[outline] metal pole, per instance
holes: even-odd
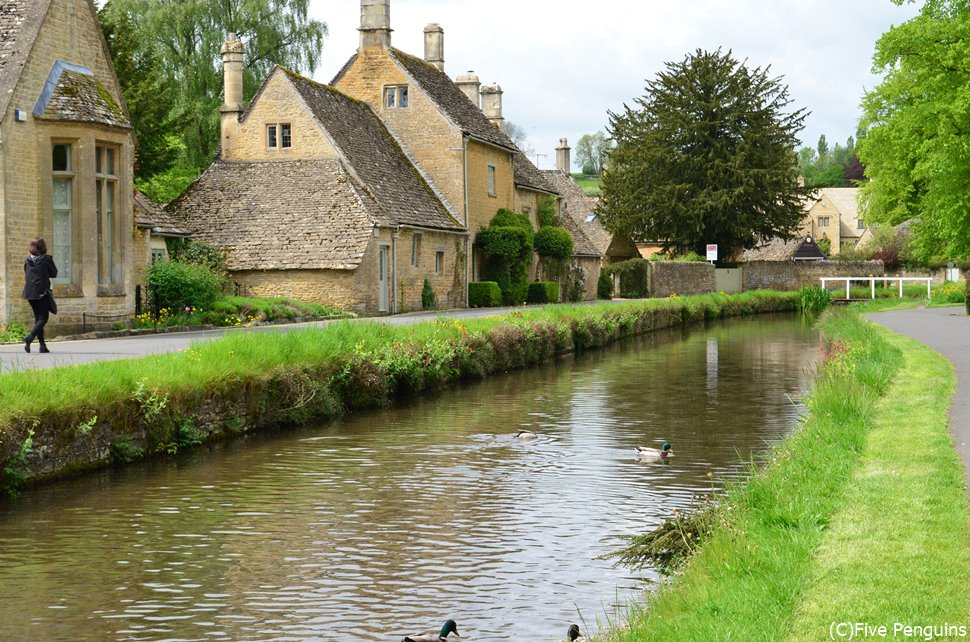
[[[870,279],[871,287],[871,299],[874,301],[876,298],[875,283],[876,282],[874,277]]]
[[[931,299],[931,287],[932,279],[927,278],[927,299]]]
[[[850,279],[846,278],[846,301],[848,301],[851,299],[850,288]]]
[[[903,281],[901,278],[899,281],[899,298],[903,299]]]

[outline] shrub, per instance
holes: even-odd
[[[559,222],[556,211],[556,201],[551,197],[540,197],[538,202],[537,211],[537,220],[540,227],[559,226]]]
[[[968,275],[967,286],[966,284],[965,301],[967,314],[970,315],[970,275]]]
[[[526,232],[531,244],[531,242],[534,231],[528,216],[504,208],[499,209],[497,213],[489,223],[489,228],[495,228],[508,227],[520,229]]]
[[[528,217],[502,208],[492,220],[489,227],[479,231],[476,237],[476,242],[485,256],[483,272],[486,279],[497,283],[502,293],[502,301],[508,305],[518,305],[525,301],[528,285],[527,269],[531,263],[534,233]]]
[[[204,266],[174,261],[165,261],[153,264],[148,271],[147,282],[153,305],[162,308],[178,309],[186,307],[197,308],[205,308],[212,304],[220,294],[223,283],[223,277]]]
[[[497,282],[487,281],[485,282],[475,282],[469,283],[469,306],[474,308],[477,307],[496,307],[502,304],[502,293]]]
[[[572,256],[573,252],[573,240],[568,231],[561,227],[550,226],[541,228],[535,235],[534,242],[534,247],[536,252],[540,257],[558,260],[565,260]]]
[[[436,295],[428,279],[425,279],[424,282],[421,296],[422,300],[422,308],[425,310],[433,310],[436,306]]]
[[[557,282],[534,282],[529,284],[527,296],[527,302],[532,304],[557,303],[559,299],[559,294],[560,288]]]
[[[611,265],[604,270],[609,274],[618,276],[620,283],[620,296],[626,298],[641,298],[649,295],[649,261],[642,259],[632,259]]]
[[[932,295],[932,301],[935,303],[964,303],[966,298],[965,295],[966,286],[955,282],[947,282],[936,288]]]
[[[185,263],[204,266],[217,273],[222,274],[226,271],[223,254],[219,249],[205,242],[195,240],[188,242],[184,239],[175,239],[169,243],[170,254],[173,260]]]
[[[9,324],[6,326],[0,326],[0,342],[22,342],[25,336],[28,332],[28,328],[24,325],[20,323],[15,322]]]
[[[832,292],[821,287],[813,286],[801,288],[799,292],[799,308],[804,312],[819,313],[823,311],[831,304],[832,298]]]
[[[611,274],[606,269],[602,269],[600,274],[597,286],[597,298],[605,300],[610,300],[613,298],[614,288],[613,280]]]

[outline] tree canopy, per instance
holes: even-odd
[[[593,134],[582,135],[577,144],[575,154],[576,161],[586,174],[599,174],[606,164],[607,156],[612,145],[604,132],[600,131]]]
[[[878,39],[873,68],[885,76],[878,87],[866,95],[863,102],[865,137],[860,143],[859,154],[871,181],[864,186],[862,197],[867,207],[867,222],[894,225],[915,218],[920,219],[913,227],[913,251],[922,259],[934,256],[961,258],[970,255],[970,125],[967,114],[970,91],[970,4],[966,0],[927,0],[918,16],[890,30]]]
[[[186,164],[201,170],[212,160],[219,143],[219,108],[222,102],[223,81],[220,49],[228,33],[235,32],[246,45],[244,68],[244,96],[249,101],[259,84],[276,63],[300,72],[311,72],[315,69],[321,54],[327,25],[308,18],[308,0],[222,0],[215,2],[204,0],[110,0],[103,9],[103,24],[133,26],[132,43],[137,45],[129,55],[158,59],[159,65],[150,71],[175,94],[174,114],[164,122],[173,123],[173,133],[182,140]],[[131,115],[138,129],[139,122],[155,118],[150,109],[134,109]]]
[[[788,111],[792,101],[782,79],[769,77],[767,68],[750,69],[730,53],[698,51],[670,64],[647,84],[645,95],[636,99],[634,108],[626,104],[622,113],[610,113],[609,135],[617,142],[603,177],[598,215],[609,230],[643,241],[660,241],[668,253],[704,252],[705,243],[718,243],[720,256],[729,258],[770,238],[793,238],[804,214],[802,202],[811,189],[799,186],[799,173],[794,151],[806,113],[803,109]]]
[[[834,148],[830,148],[824,133],[815,148],[804,146],[798,152],[798,161],[800,170],[808,187],[853,187],[864,180],[864,170],[857,156],[855,139],[850,136],[844,146],[836,142]]]

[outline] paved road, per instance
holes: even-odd
[[[36,342],[31,354],[24,353],[23,344],[9,345],[0,345],[0,372],[5,373],[27,370],[74,365],[98,361],[122,359],[184,350],[194,343],[218,338],[228,333],[277,332],[287,332],[312,327],[323,327],[335,321],[323,321],[311,323],[276,326],[259,326],[251,328],[237,328],[203,331],[75,341],[54,341],[49,344],[51,354],[38,354]],[[464,319],[479,318],[507,313],[519,308],[490,308],[486,309],[460,310],[433,313],[417,313],[370,319],[398,326],[409,325],[439,317]]]
[[[962,308],[950,307],[887,312],[868,315],[870,319],[893,331],[913,338],[944,355],[953,363],[958,380],[957,391],[952,401],[950,410],[951,426],[957,449],[964,463],[965,477],[970,493],[970,319]]]

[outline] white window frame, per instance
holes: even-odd
[[[267,149],[276,151],[293,149],[292,128],[291,122],[278,122],[276,123],[266,123],[265,128],[265,143]]]
[[[406,83],[402,85],[388,85],[384,87],[383,98],[383,104],[388,109],[408,109],[410,105],[409,87]]]
[[[59,276],[51,281],[54,283],[65,284],[73,282],[73,262],[74,236],[76,209],[76,173],[74,169],[76,165],[74,154],[77,141],[51,140],[51,148],[51,234],[50,241],[51,251],[57,265]],[[56,190],[55,186],[58,181],[66,182],[68,186],[67,193],[70,199],[69,207],[65,210],[56,208]],[[67,146],[67,167],[62,170],[55,170],[53,159],[54,149],[58,146]],[[59,212],[66,213],[67,219],[66,239],[60,238],[57,234],[56,220]],[[58,250],[66,247],[66,254]]]

